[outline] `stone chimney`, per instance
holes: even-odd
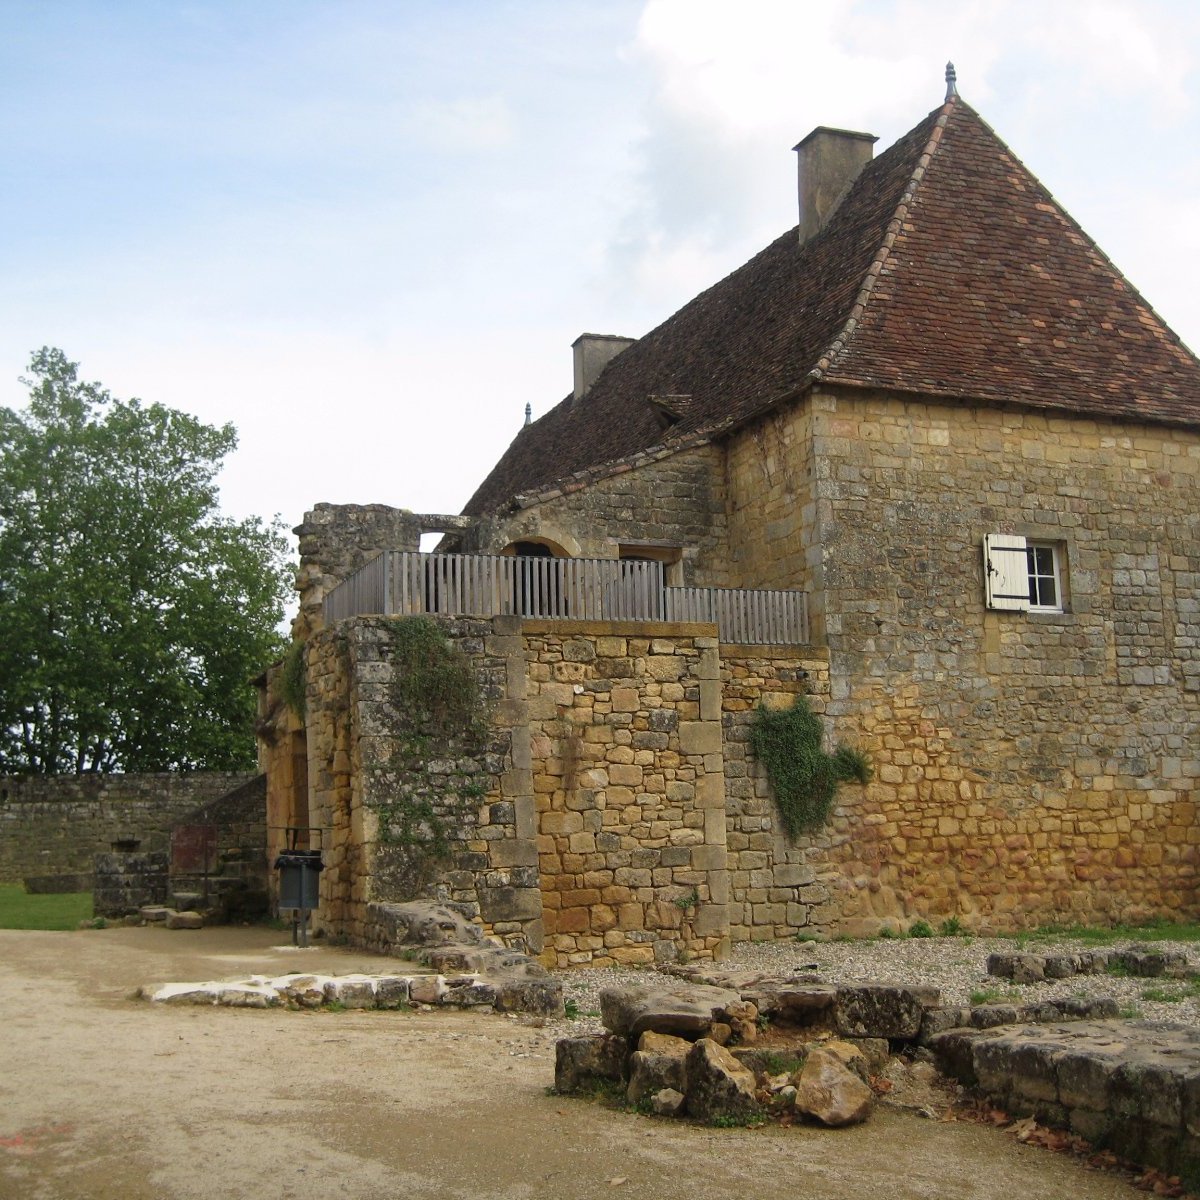
[[[577,402],[587,393],[610,361],[633,343],[636,339],[618,336],[583,333],[573,342],[574,378],[573,398]]]
[[[873,144],[879,139],[871,134],[821,126],[813,130],[794,148],[798,156],[799,212],[799,236],[801,245],[806,242],[824,227],[853,181],[873,156]]]

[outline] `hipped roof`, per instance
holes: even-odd
[[[955,96],[864,168],[823,230],[802,246],[794,228],[612,360],[583,399],[567,398],[520,432],[463,510],[473,516],[503,508],[517,497],[597,474],[617,464],[711,438],[800,393],[816,381],[920,394],[973,404],[1017,405],[1100,417],[1200,425],[1200,363],[971,106]],[[680,419],[665,432],[655,396],[690,397],[672,406]]]

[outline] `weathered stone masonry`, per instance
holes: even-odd
[[[482,744],[438,744],[422,759],[397,759],[396,748],[410,736],[391,701],[389,644],[397,618],[359,618],[341,622],[310,639],[307,731],[312,823],[327,830],[319,925],[358,942],[369,941],[368,903],[427,895],[464,905],[490,932],[559,966],[721,957],[731,936],[777,937],[828,919],[819,901],[828,892],[806,854],[777,836],[765,782],[744,754],[747,723],[759,699],[784,704],[798,691],[810,691],[819,707],[829,685],[824,661],[787,650],[719,647],[713,627],[499,619],[443,619],[441,628],[469,660],[489,706],[490,728]],[[417,830],[423,845],[399,844],[387,834],[400,805],[427,800],[445,843],[441,854],[430,854],[431,828]]]
[[[32,875],[91,874],[95,855],[111,851],[117,843],[137,842],[144,851],[164,852],[169,849],[172,828],[209,803],[254,779],[251,774],[199,772],[190,774],[167,774],[88,776],[14,777],[0,779],[0,882],[15,882]]]

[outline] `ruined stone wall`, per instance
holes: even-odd
[[[462,549],[474,553],[497,553],[514,541],[546,539],[573,557],[617,558],[619,543],[681,547],[683,583],[699,586],[720,586],[725,583],[726,512],[723,451],[719,447],[705,446],[685,451],[589,482],[571,481],[511,514],[483,519],[475,531],[463,536]]]
[[[721,956],[728,948],[728,895],[719,655],[713,626],[661,624],[650,627],[592,622],[525,621],[522,628],[528,663],[528,712],[546,940],[544,960],[551,965],[646,963]]]
[[[395,618],[371,617],[341,622],[309,641],[308,763],[312,822],[326,830],[320,925],[361,944],[366,935],[366,905],[373,901],[400,901],[423,897],[455,902],[502,940],[541,951],[541,904],[537,886],[527,732],[520,693],[524,682],[524,661],[514,619],[437,619],[448,640],[466,656],[488,716],[482,734],[445,735],[414,726],[396,701]]]
[[[136,842],[144,852],[169,850],[171,829],[201,806],[254,779],[253,774],[200,772],[186,774],[102,775],[0,778],[0,882],[17,882],[28,876],[92,873],[94,855],[111,851],[117,842]]]
[[[1195,806],[1200,757],[1196,736],[1200,694],[1200,435],[1190,432],[1046,415],[916,403],[882,394],[823,392],[814,397],[809,421],[817,469],[817,536],[822,547],[831,680],[829,711],[837,727],[869,753],[877,775],[865,793],[840,805],[827,853],[840,878],[832,901],[850,933],[871,933],[887,923],[958,916],[977,928],[1012,929],[1053,922],[1196,916],[1200,836]],[[1063,613],[1002,612],[986,609],[981,540],[994,532],[1017,533],[1058,548],[1067,602]]]
[[[408,510],[377,504],[361,505],[318,503],[305,516],[305,520],[293,530],[299,538],[300,565],[295,585],[301,597],[299,611],[293,623],[293,636],[302,641],[323,626],[322,600],[330,590],[384,550],[413,551],[420,549],[421,519]]]
[[[367,861],[361,806],[361,770],[352,715],[357,693],[349,646],[351,623],[343,622],[312,635],[306,645],[307,684],[305,713],[308,799],[307,824],[318,830],[310,847],[322,849],[324,869],[320,877],[320,910],[312,918],[313,930],[351,938],[360,935],[367,901]]]

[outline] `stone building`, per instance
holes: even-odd
[[[406,517],[413,530],[444,529],[443,552],[656,562],[669,587],[789,589],[806,593],[810,631],[802,647],[732,646],[713,626],[531,622],[452,631],[477,659],[489,657],[505,732],[482,786],[504,836],[463,829],[475,866],[438,880],[502,933],[523,937],[559,962],[720,953],[723,940],[833,931],[867,934],[922,918],[988,929],[1196,914],[1200,677],[1200,363],[952,86],[944,104],[877,158],[869,135],[820,127],[799,144],[800,224],[639,340],[583,335],[576,343],[573,393],[521,431],[457,519]],[[762,771],[746,755],[746,724],[756,703],[777,703],[808,691],[833,735],[865,750],[875,778],[843,791],[829,825],[793,844],[779,832]],[[316,777],[338,758],[348,811],[357,803],[353,749],[383,669],[370,666],[379,618],[344,619],[323,629],[319,602],[344,575],[320,531],[350,519],[373,532],[358,547],[417,550],[379,532],[396,511],[322,508],[301,529],[308,583],[304,629],[318,661],[335,635],[349,641],[340,682],[310,703],[342,704],[359,688],[342,750],[306,748],[310,802],[336,824]],[[370,893],[369,826],[347,838],[346,922]]]

